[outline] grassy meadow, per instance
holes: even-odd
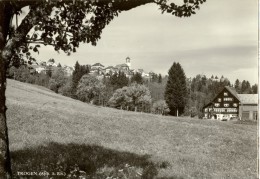
[[[115,168],[119,169],[129,165],[138,173],[146,174],[144,178],[193,178],[257,178],[257,124],[226,122],[173,117],[131,112],[102,107],[93,106],[55,93],[43,87],[23,83],[8,79],[7,92],[7,116],[9,131],[10,148],[14,172],[22,171],[47,170],[50,164],[61,163],[69,172],[67,165],[76,165],[83,171],[91,173],[103,171],[108,172]]]

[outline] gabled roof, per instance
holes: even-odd
[[[225,86],[226,89],[235,97],[239,100],[240,100],[238,95],[235,89],[236,88],[228,87],[230,86]]]
[[[227,86],[225,86],[223,90],[221,92],[225,89],[226,89],[235,97],[239,100],[241,104],[258,104],[258,94],[237,94],[237,93],[234,88]],[[202,108],[205,108],[209,106],[209,105],[213,103],[211,102],[207,104]],[[214,97],[212,101],[214,101],[219,94],[218,92],[217,96]]]
[[[105,67],[100,63],[96,63],[91,66],[100,66]]]
[[[211,102],[207,103],[207,104],[203,106],[203,109],[211,105],[212,104],[212,101],[213,101],[214,101],[221,92],[223,92],[224,89],[226,89],[235,97],[240,101],[239,97],[235,89],[236,88],[228,87],[230,86],[225,86],[213,99],[213,100],[211,100]]]
[[[114,69],[116,67],[110,66],[109,66],[104,69]]]
[[[214,104],[211,102],[207,103],[207,104],[203,106],[203,109],[208,107]]]
[[[239,99],[242,104],[258,104],[258,94],[238,94]]]
[[[117,68],[128,67],[128,65],[126,64],[118,64],[120,65],[116,65],[115,68]]]

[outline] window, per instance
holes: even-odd
[[[229,104],[228,103],[224,103],[224,107],[229,107]]]
[[[227,98],[224,98],[223,101],[233,101],[233,98],[229,98],[231,97]]]
[[[215,107],[219,107],[221,105],[219,103],[215,103]]]
[[[226,110],[228,111],[226,112],[237,112],[237,109],[235,108],[230,108]]]
[[[226,92],[224,92],[224,96],[228,96],[228,93]]]
[[[221,102],[221,98],[218,98],[218,102]]]
[[[238,106],[237,103],[233,103],[233,107],[237,107]]]
[[[208,108],[205,108],[204,111],[207,112],[208,112]]]

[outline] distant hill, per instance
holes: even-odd
[[[43,87],[19,82],[12,80],[8,80],[7,91],[7,105],[8,109],[7,114],[9,133],[11,151],[15,151],[39,146],[54,142],[61,144],[76,143],[76,144],[97,145],[109,149],[134,153],[140,155],[149,154],[153,162],[166,161],[169,163],[169,167],[165,169],[160,169],[158,176],[165,177],[204,178],[257,178],[257,125],[251,125],[237,124],[233,122],[225,122],[184,118],[165,117],[151,114],[144,114],[94,106],[57,94]]]

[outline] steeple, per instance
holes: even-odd
[[[131,69],[131,65],[130,58],[128,56],[126,59],[126,63],[129,68],[130,69]]]

